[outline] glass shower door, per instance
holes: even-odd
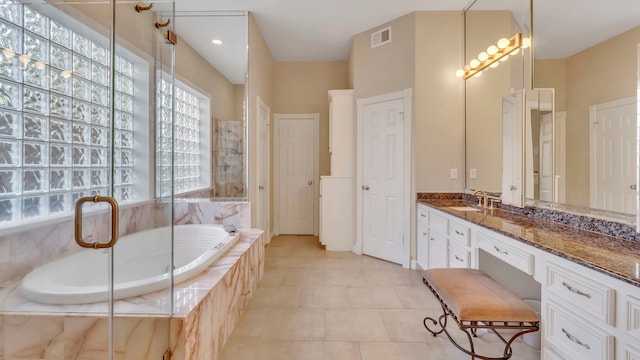
[[[172,291],[173,191],[159,191],[162,186],[172,188],[172,181],[157,182],[158,161],[162,161],[162,170],[172,175],[173,158],[169,157],[167,163],[156,147],[156,110],[160,86],[173,87],[173,45],[167,41],[167,30],[172,27],[173,1],[138,3],[130,1],[36,1],[0,0],[0,263],[3,286],[0,290],[0,328],[4,333],[0,346],[0,358],[23,359],[95,358],[114,359],[161,359],[169,345],[169,316],[172,310]],[[160,279],[160,285],[149,289],[150,293],[130,292],[127,286],[149,278]],[[129,239],[138,233],[140,239],[152,240],[135,255]],[[172,140],[162,151],[172,152]],[[53,283],[56,291],[43,290]],[[80,262],[60,264],[69,259]],[[167,115],[173,121],[172,107]]]

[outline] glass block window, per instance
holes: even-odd
[[[175,193],[181,193],[204,187],[201,180],[201,155],[200,151],[201,145],[201,100],[205,96],[177,82],[173,89],[168,81],[161,79],[159,83],[158,102],[158,117],[157,142],[158,146],[157,157],[158,191],[160,196],[169,196],[172,185],[171,163],[172,149],[172,135],[175,139],[173,150],[174,161],[173,186]],[[172,100],[173,93],[175,96],[175,125],[171,128]]]
[[[110,55],[106,40],[76,32],[57,19],[49,18],[30,7],[16,1],[0,0],[0,224],[71,212],[77,199],[84,196],[109,194],[112,151],[115,164],[114,195],[119,202],[133,200],[133,142],[134,64],[124,58],[116,57],[114,120],[115,147],[111,149],[110,78]]]

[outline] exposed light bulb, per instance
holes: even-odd
[[[492,68],[495,68],[499,66],[499,62],[495,62],[493,63],[488,67]]]
[[[522,39],[522,43],[521,47],[523,48],[527,48],[531,46],[531,39],[529,37],[525,37]]]
[[[464,72],[467,72],[471,70],[471,67],[469,65],[465,65],[463,68]]]
[[[506,38],[502,38],[497,41],[497,46],[499,49],[503,49],[510,45],[510,40]]]
[[[4,48],[2,51],[2,53],[6,58],[11,59],[16,55],[15,51],[9,48]]]
[[[71,73],[69,71],[63,70],[65,71],[61,71],[60,74],[63,78],[67,79],[71,77]]]
[[[489,56],[488,53],[485,52],[481,52],[478,56],[478,60],[483,61],[487,60]]]
[[[474,59],[469,62],[470,67],[473,69],[477,68],[480,64],[480,61],[478,59]]]
[[[489,56],[491,56],[495,55],[498,51],[498,47],[494,45],[492,45],[488,47],[486,51]]]
[[[31,58],[29,56],[22,54],[24,55],[20,55],[18,59],[19,59],[19,61],[26,65],[27,64],[31,61]]]
[[[212,42],[214,45],[222,45],[223,43],[223,41],[219,39],[213,39]]]
[[[38,61],[35,63],[35,67],[40,70],[41,70],[45,69],[46,65],[42,62],[41,61]]]
[[[508,60],[509,56],[510,55],[506,55],[500,59],[501,62],[505,62],[504,61]]]
[[[482,71],[479,71],[475,73],[472,77],[480,77],[482,75]]]
[[[517,48],[511,52],[510,55],[515,55],[519,53],[519,48]]]
[[[458,77],[462,77],[464,75],[465,71],[461,69],[458,69],[455,74],[457,78]]]

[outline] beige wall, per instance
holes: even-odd
[[[538,59],[534,61],[534,87],[539,88],[555,88],[555,111],[566,111],[566,101],[565,97],[566,91],[566,61],[563,59]]]
[[[535,77],[535,87],[556,87],[556,97],[559,110],[566,110],[567,120],[566,159],[567,188],[566,201],[569,205],[589,206],[590,199],[589,134],[589,106],[637,95],[637,53],[640,40],[640,26],[567,58],[560,60],[536,60]]]
[[[355,35],[352,40],[352,52],[349,65],[352,69],[354,97],[358,99],[379,95],[414,87],[415,81],[415,14],[413,13],[399,18],[362,33]],[[392,26],[391,43],[371,49],[371,33],[387,27]]]
[[[464,190],[464,90],[462,81],[454,76],[455,70],[460,67],[462,55],[462,13],[457,11],[418,12],[407,15],[360,34],[354,35],[349,67],[356,99],[384,94],[409,88],[413,89],[412,111],[413,161],[411,176],[411,193],[413,202],[416,192],[450,191],[455,192]],[[372,49],[370,45],[370,33],[388,26],[392,26],[392,43]],[[411,223],[412,255],[415,258],[415,207],[412,206]],[[451,167],[458,169],[458,180],[449,179]]]
[[[485,69],[480,76],[464,80],[466,104],[466,164],[467,188],[496,192],[502,192],[502,97],[509,94],[515,89],[522,89],[523,62],[521,53],[493,69]],[[494,44],[502,37],[510,38],[515,32],[515,21],[510,11],[474,11],[466,16],[466,51],[467,63],[481,52],[486,50],[489,45]],[[469,169],[476,169],[477,178],[472,180],[469,176]]]
[[[419,192],[430,191],[454,192],[464,190],[464,91],[463,82],[455,76],[455,71],[459,68],[462,57],[462,13],[458,11],[441,12],[416,12],[415,60],[414,132],[415,191]],[[454,180],[450,179],[450,171],[453,167],[458,170],[458,179]]]
[[[330,175],[330,159],[328,150],[329,138],[328,98],[327,91],[333,89],[348,89],[348,63],[343,61],[333,62],[275,62],[274,67],[274,89],[273,94],[274,102],[272,113],[320,113],[319,156],[319,175]]]
[[[274,61],[259,30],[251,13],[249,13],[249,65],[248,116],[248,165],[247,169],[249,177],[248,182],[248,198],[254,201],[258,198],[258,178],[259,170],[257,166],[258,152],[257,148],[258,138],[257,107],[257,95],[269,108],[273,108],[273,73]],[[256,225],[256,215],[257,207],[253,205],[251,211],[252,221],[252,225]],[[273,213],[273,202],[271,202],[271,213]],[[273,126],[271,126],[269,131],[273,131]],[[273,139],[273,133],[269,134]],[[273,153],[272,148],[269,152]]]

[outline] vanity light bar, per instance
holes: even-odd
[[[522,45],[522,37],[521,33],[517,33],[508,39],[504,38],[498,40],[497,45],[493,45],[488,48],[486,52],[482,52],[477,59],[471,60],[469,64],[464,66],[464,69],[461,69],[456,72],[457,77],[463,77],[467,79],[473,76],[502,59],[504,61],[509,54],[519,49]]]

